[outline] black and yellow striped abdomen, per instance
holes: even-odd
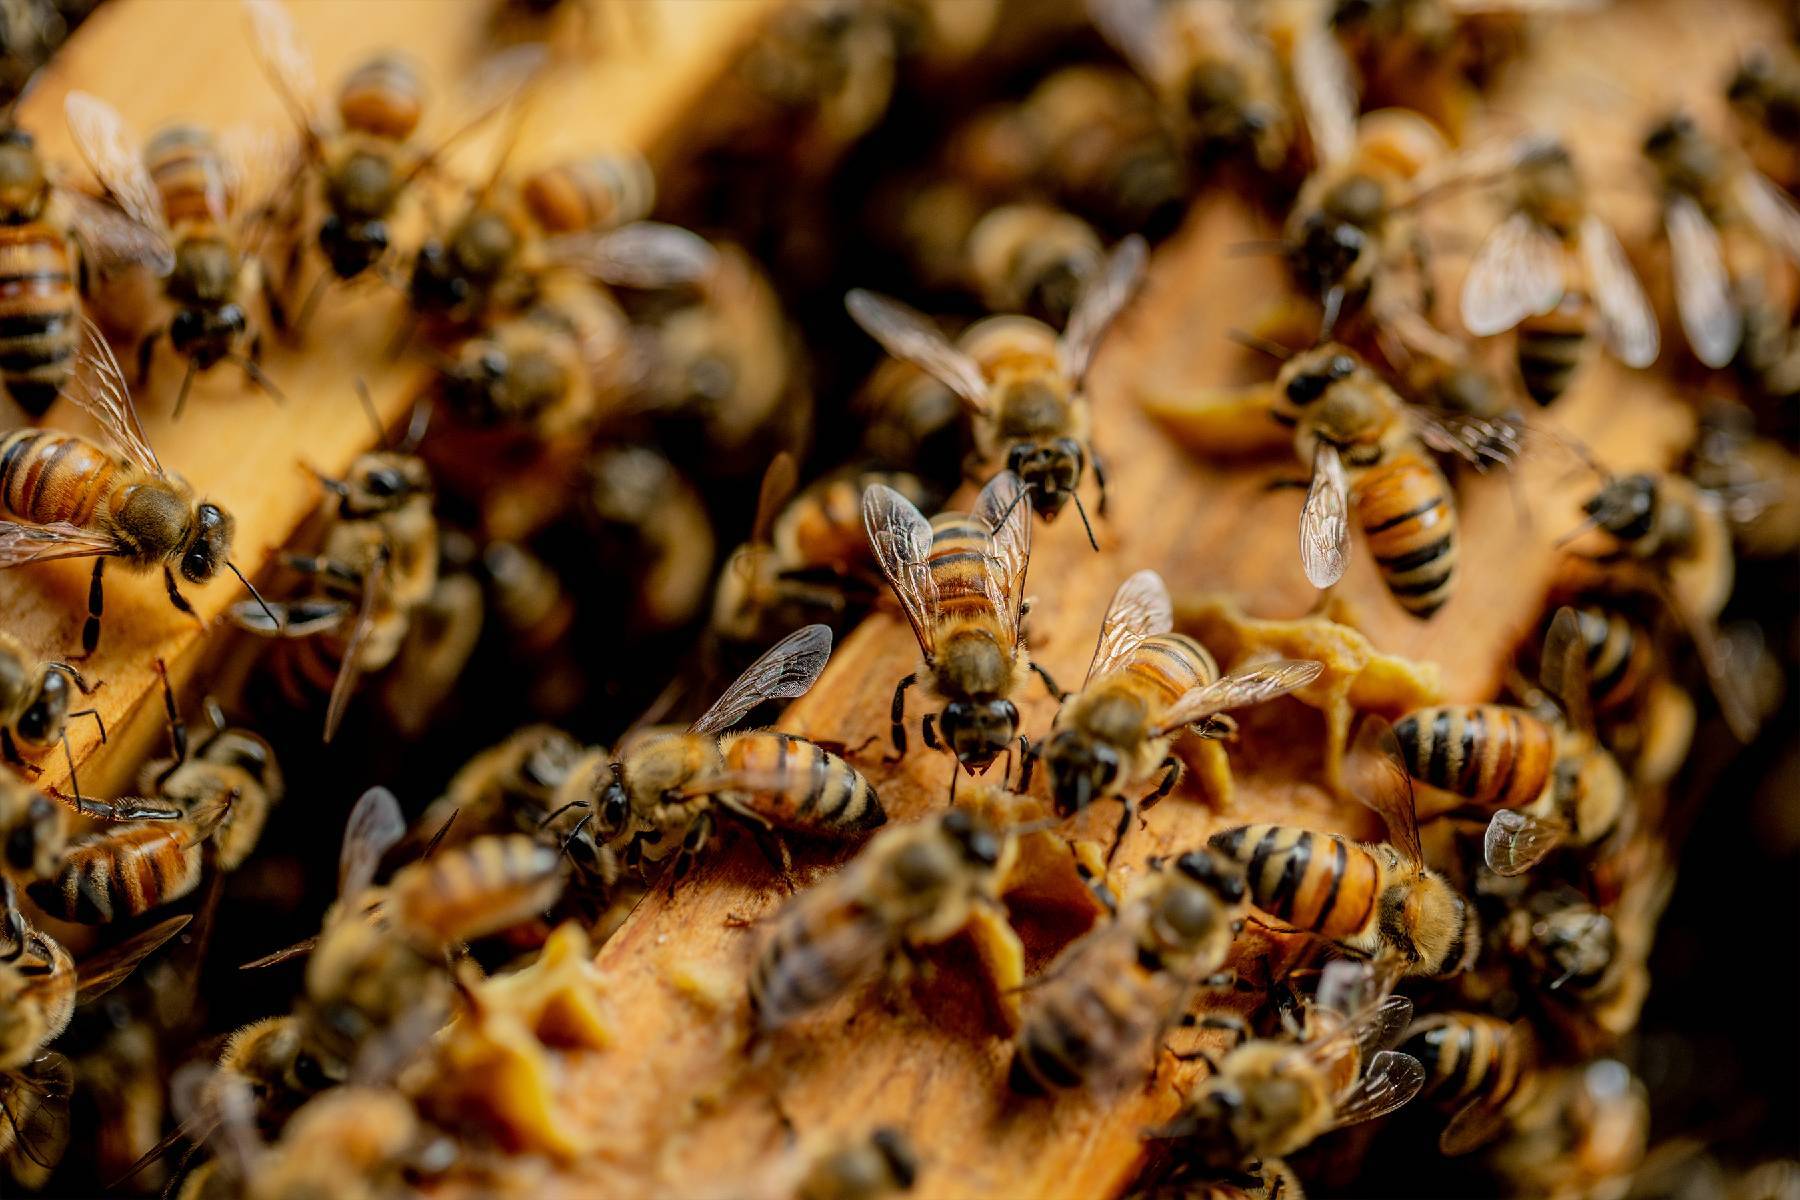
[[[1135,647],[1113,674],[1132,683],[1134,690],[1141,690],[1154,699],[1153,711],[1167,706],[1187,692],[1219,678],[1219,669],[1212,655],[1195,639],[1180,633],[1165,633],[1146,638]]]
[[[1515,355],[1522,382],[1528,394],[1541,406],[1548,406],[1563,394],[1581,363],[1592,325],[1592,305],[1580,290],[1569,289],[1555,308],[1546,313],[1526,317],[1517,327]]]
[[[493,835],[477,838],[407,867],[396,875],[389,888],[389,901],[396,925],[414,940],[450,944],[477,938],[520,923],[552,906],[563,883],[562,860],[558,849],[523,835]]]
[[[1415,1021],[1400,1049],[1418,1059],[1427,1073],[1422,1095],[1447,1106],[1478,1099],[1489,1105],[1501,1106],[1519,1090],[1528,1068],[1521,1042],[1511,1037],[1511,1025],[1498,1018],[1474,1012],[1451,1012],[1430,1015]]]
[[[772,935],[758,956],[749,979],[749,1004],[758,1029],[773,1030],[843,994],[872,975],[889,949],[892,934],[876,915],[858,906],[841,903],[827,907],[802,904],[777,922]]]
[[[778,826],[826,835],[858,834],[884,825],[886,814],[872,785],[846,760],[805,739],[778,732],[756,732],[729,736],[719,743],[727,770],[760,783],[761,787],[734,792],[748,808]]]
[[[0,437],[0,516],[31,524],[69,523],[85,528],[93,528],[115,488],[125,482],[126,469],[118,459],[90,440],[51,430],[21,429]]]
[[[1641,704],[1649,687],[1655,680],[1655,651],[1648,637],[1621,614],[1593,608],[1577,611],[1579,629],[1585,649],[1591,700],[1595,714],[1602,717],[1621,716],[1635,711]]]
[[[423,111],[424,91],[422,80],[412,63],[399,55],[383,53],[363,62],[346,76],[337,97],[339,115],[346,129],[394,141],[404,141],[417,128]]]
[[[1411,777],[1488,809],[1519,809],[1537,800],[1549,783],[1557,755],[1556,731],[1525,710],[1505,704],[1429,707],[1407,715],[1394,725],[1394,732]]]
[[[654,176],[647,162],[636,155],[597,154],[544,167],[525,177],[521,193],[531,217],[546,233],[559,234],[609,228],[649,216],[655,200]]]
[[[80,327],[77,288],[77,261],[70,240],[59,230],[42,221],[0,226],[0,377],[12,398],[33,415],[42,415],[73,371]]]
[[[945,618],[953,620],[959,617],[978,621],[997,617],[989,576],[991,532],[982,520],[970,514],[946,512],[931,518],[932,539],[928,568],[937,593],[937,610]]]
[[[1403,609],[1421,619],[1431,616],[1447,601],[1453,586],[1458,555],[1457,517],[1446,480],[1436,465],[1415,444],[1399,448],[1379,463],[1362,471],[1353,482],[1356,514],[1385,585]]]
[[[56,918],[93,925],[136,917],[190,893],[199,883],[203,866],[202,838],[188,821],[148,821],[103,827],[69,848],[55,878],[34,882],[27,888],[33,900]]]
[[[222,154],[214,135],[199,126],[182,123],[164,127],[151,137],[144,150],[145,164],[159,196],[166,226],[178,235],[221,232],[230,219],[233,199]]]
[[[1347,939],[1365,931],[1374,916],[1380,882],[1379,866],[1367,851],[1342,836],[1273,824],[1258,824],[1221,831],[1208,840],[1210,846],[1244,866],[1251,904],[1292,927],[1334,939]]]

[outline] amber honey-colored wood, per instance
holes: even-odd
[[[273,579],[265,567],[318,507],[320,489],[302,465],[339,473],[375,439],[352,389],[355,378],[364,378],[385,421],[399,421],[424,382],[425,370],[415,359],[392,360],[387,350],[402,315],[397,291],[372,282],[328,296],[299,347],[271,343],[264,368],[289,399],[278,407],[226,366],[197,381],[182,422],[169,419],[181,366],[164,348],[155,377],[137,397],[148,435],[165,463],[237,517],[235,560],[252,578]],[[122,0],[97,10],[44,73],[18,113],[49,159],[86,181],[62,117],[63,97],[74,87],[114,103],[141,138],[175,118],[289,130],[291,123],[252,55],[244,13],[225,0]],[[637,148],[657,158],[704,106],[709,90],[779,0],[733,0],[705,5],[633,0],[635,20],[606,25],[620,35],[591,57],[565,57],[535,95],[510,161],[526,167],[608,147]],[[160,656],[183,685],[223,640],[217,617],[242,592],[228,575],[188,594],[211,632],[169,607],[157,577],[135,578],[115,566],[108,571],[105,630],[99,652],[82,670],[106,686],[94,699],[114,738],[103,752],[90,722],[78,722],[71,731],[83,788],[102,795],[126,785],[161,727],[152,664]],[[345,72],[373,51],[398,48],[415,58],[429,89],[423,137],[453,121],[457,83],[480,65],[491,4],[437,0],[300,0],[288,5],[313,55],[325,102]],[[23,568],[0,576],[0,623],[35,653],[55,658],[78,649],[89,567],[79,562]],[[450,168],[474,179],[493,159],[498,120],[452,149]],[[67,402],[59,402],[43,423],[82,430],[89,427]],[[45,783],[67,785],[60,752],[45,759]],[[19,411],[0,401],[0,422],[19,423]],[[456,196],[446,194],[439,211],[454,211]],[[129,346],[120,355],[134,373]]]

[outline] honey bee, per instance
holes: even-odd
[[[854,1139],[820,1156],[810,1165],[792,1193],[796,1200],[878,1200],[912,1190],[918,1174],[918,1159],[908,1140],[900,1130],[882,1126],[863,1138]]]
[[[1126,899],[1119,914],[1072,943],[1048,969],[1042,984],[1030,992],[1008,1079],[1016,1091],[1029,1092],[1118,1082],[1133,1069],[1154,1068],[1166,1035],[1187,1013],[1196,992],[1219,973],[1242,922],[1245,882],[1237,865],[1196,850],[1167,863],[1159,862]]]
[[[716,813],[722,811],[745,823],[763,845],[778,828],[830,838],[855,837],[883,824],[887,817],[871,784],[846,760],[803,738],[773,730],[720,735],[763,701],[804,695],[823,670],[831,649],[831,632],[823,625],[809,625],[788,636],[757,659],[685,733],[648,738],[611,762],[612,778],[600,792],[596,814],[600,834],[641,869],[673,859],[669,879],[678,884],[711,838]],[[623,830],[609,826],[607,819],[622,807],[631,817]],[[785,867],[786,855],[777,840],[778,857]]]
[[[937,488],[952,489],[962,478],[963,465],[974,451],[973,434],[963,406],[952,391],[912,363],[885,357],[861,385],[851,405],[863,425],[862,447],[876,462],[914,472]]]
[[[84,322],[83,360],[92,373],[74,375],[65,394],[100,424],[116,454],[83,437],[41,428],[19,429],[0,438],[0,569],[62,558],[94,557],[81,657],[91,656],[99,642],[103,604],[103,569],[111,558],[136,573],[161,568],[168,598],[178,611],[200,620],[177,586],[176,573],[196,586],[212,580],[222,562],[255,597],[255,589],[228,557],[234,525],[231,515],[214,502],[196,499],[187,481],[165,472],[143,434],[124,376],[110,348],[91,322]]]
[[[204,845],[220,830],[236,798],[231,792],[214,793],[174,815],[158,810],[151,819],[126,821],[102,827],[70,843],[53,873],[32,883],[26,888],[33,902],[50,914],[64,921],[92,924],[135,918],[189,894],[199,885],[204,869]]]
[[[1752,275],[1754,255],[1772,251],[1800,263],[1800,214],[1791,198],[1743,159],[1740,153],[1704,133],[1689,115],[1678,113],[1659,122],[1644,139],[1643,151],[1657,175],[1678,316],[1690,347],[1703,365],[1719,369],[1732,361],[1743,340],[1746,310],[1763,304]]]
[[[1460,298],[1462,321],[1471,334],[1487,338],[1517,327],[1516,360],[1526,391],[1539,405],[1549,405],[1567,389],[1597,318],[1601,339],[1617,360],[1634,369],[1650,366],[1660,346],[1659,326],[1643,290],[1611,227],[1587,203],[1586,190],[1565,144],[1550,138],[1528,138],[1513,147],[1508,177],[1510,214],[1484,241],[1469,266]]]
[[[1562,1200],[1624,1193],[1644,1160],[1650,1125],[1649,1099],[1645,1086],[1617,1059],[1601,1058],[1546,1073],[1533,1100],[1514,1120],[1514,1134],[1498,1147],[1491,1158],[1512,1192]]]
[[[863,984],[903,953],[950,938],[986,910],[985,919],[1005,920],[998,894],[1017,851],[1014,839],[969,810],[957,808],[878,834],[847,867],[792,900],[781,912],[749,978],[750,1010],[758,1033],[773,1031]]]
[[[1209,845],[1246,867],[1250,901],[1257,909],[1291,927],[1327,940],[1353,954],[1373,958],[1378,968],[1410,975],[1443,976],[1467,969],[1480,947],[1480,936],[1475,909],[1448,881],[1424,863],[1410,779],[1392,728],[1379,717],[1365,716],[1344,768],[1356,798],[1379,814],[1388,828],[1387,843],[1357,843],[1339,835],[1276,825],[1241,826],[1214,834]]]
[[[260,369],[261,334],[251,330],[246,298],[263,284],[249,225],[265,215],[266,205],[244,203],[240,164],[230,162],[212,133],[192,123],[165,126],[140,149],[118,112],[106,102],[78,89],[65,97],[65,114],[77,147],[111,198],[138,223],[154,231],[172,250],[175,263],[162,284],[173,313],[166,326],[148,331],[138,344],[139,386],[147,381],[156,346],[165,334],[173,350],[189,362],[173,410],[179,417],[195,375],[227,360],[239,365],[251,381],[277,399],[281,396]]]
[[[1183,1171],[1177,1177],[1128,1194],[1130,1200],[1305,1200],[1304,1188],[1297,1174],[1282,1159],[1270,1157],[1245,1168],[1198,1173]]]
[[[1316,998],[1306,1007],[1298,1039],[1250,1039],[1235,1047],[1184,1099],[1181,1111],[1161,1136],[1178,1138],[1184,1152],[1208,1169],[1229,1170],[1301,1149],[1329,1131],[1382,1116],[1406,1104],[1424,1085],[1426,1073],[1415,1058],[1388,1048],[1403,1034],[1412,1016],[1412,1004],[1403,997],[1381,994],[1367,965],[1339,961],[1326,964]]]
[[[1018,312],[1060,328],[1071,319],[1082,297],[1104,269],[1105,255],[1099,236],[1087,222],[1070,213],[1044,204],[1025,202],[997,206],[982,214],[969,230],[963,252],[966,258],[965,276],[971,291],[993,312]]]
[[[66,739],[66,723],[75,717],[92,716],[105,740],[104,720],[94,708],[71,711],[71,686],[82,696],[91,695],[100,685],[90,685],[72,665],[62,661],[35,662],[15,637],[0,630],[0,754],[8,763],[30,770],[19,748],[38,752]]]
[[[1791,553],[1800,543],[1800,459],[1775,439],[1757,436],[1748,411],[1722,404],[1702,414],[1700,430],[1685,466],[1687,476],[1719,502],[1740,552],[1759,557],[1778,557]]]
[[[1428,1015],[1413,1022],[1398,1048],[1421,1063],[1426,1078],[1421,1094],[1429,1101],[1456,1110],[1439,1139],[1440,1149],[1449,1156],[1467,1153],[1498,1136],[1510,1115],[1528,1103],[1535,1083],[1535,1051],[1528,1023],[1504,1021],[1481,1013],[1455,1011]]]
[[[1072,498],[1087,525],[1077,490],[1089,459],[1093,459],[1101,515],[1105,510],[1105,472],[1093,449],[1090,432],[1091,412],[1082,384],[1103,334],[1134,293],[1142,275],[1147,251],[1143,239],[1131,236],[1116,246],[1100,275],[1077,302],[1061,337],[1042,324],[1025,317],[994,318],[971,327],[956,346],[937,331],[923,316],[893,300],[858,289],[845,298],[852,317],[893,356],[916,364],[953,390],[975,419],[978,455],[986,462],[1004,457],[1005,469],[1022,479],[1032,508],[1043,520],[1051,521]]]
[[[675,629],[701,613],[712,578],[716,538],[704,501],[691,482],[659,452],[646,446],[604,446],[592,455],[587,469],[591,480],[584,511],[603,550],[602,560],[627,564],[631,615],[633,623],[653,629]]]
[[[0,276],[0,382],[12,399],[33,416],[41,416],[69,382],[80,348],[82,321],[77,289],[88,269],[102,276],[141,266],[162,277],[173,269],[174,254],[157,233],[112,206],[59,184],[39,153],[33,135],[15,125],[10,107],[0,122],[0,249],[6,257]]]
[[[1617,608],[1588,605],[1575,609],[1585,653],[1593,719],[1604,743],[1623,764],[1629,764],[1637,782],[1666,781],[1684,760],[1691,740],[1694,716],[1692,699],[1665,675],[1666,666],[1650,632]]]
[[[972,774],[984,772],[1018,734],[1018,710],[1011,698],[1031,666],[1023,638],[1023,589],[1030,551],[1030,516],[1021,502],[1027,491],[1017,475],[1008,470],[996,476],[982,489],[972,513],[942,512],[928,522],[908,500],[883,485],[872,486],[863,495],[864,524],[877,562],[905,613],[921,649],[921,667],[897,683],[892,706],[891,737],[896,755],[906,753],[905,693],[923,678],[930,699],[943,703],[939,713],[926,715],[921,731],[929,748],[949,748],[961,768]]]
[[[76,1007],[99,997],[129,976],[139,963],[188,924],[188,916],[170,918],[77,964],[57,941],[32,927],[25,920],[10,878],[0,878],[0,1118],[0,1158],[19,1176],[40,1181],[59,1162],[69,1137],[67,1106],[74,1079],[67,1058],[47,1047],[66,1030]]]
[[[1759,170],[1790,191],[1800,182],[1800,62],[1791,46],[1771,45],[1752,49],[1739,62],[1727,84],[1725,95],[1733,114],[1735,126]]]
[[[1214,717],[1228,709],[1264,702],[1310,683],[1323,668],[1317,661],[1280,660],[1224,677],[1210,653],[1191,637],[1173,632],[1172,600],[1159,573],[1144,569],[1122,583],[1107,610],[1086,678],[1079,691],[1064,696],[1049,740],[1041,748],[1058,813],[1068,817],[1107,795],[1120,795],[1123,809],[1108,861],[1117,850],[1135,814],[1168,794],[1182,775],[1181,763],[1171,752],[1172,741],[1187,727],[1210,735]],[[1160,771],[1163,779],[1142,799],[1122,795]]]

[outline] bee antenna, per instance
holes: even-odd
[[[312,474],[321,485],[334,495],[347,498],[349,491],[348,485],[344,482],[328,475],[309,465],[302,464],[303,468]]]
[[[460,808],[452,811],[449,817],[430,839],[422,854],[420,859],[429,859],[448,833],[460,814]]]
[[[280,390],[253,359],[243,355],[234,354],[228,356],[228,360],[241,367],[248,378],[278,404],[286,404],[285,394]]]
[[[1281,343],[1249,331],[1237,329],[1232,329],[1227,332],[1227,337],[1235,343],[1268,356],[1280,362],[1285,362],[1293,356],[1294,351]]]
[[[1026,498],[1035,485],[1031,483],[1022,483],[1021,489],[1001,515],[994,523],[994,528],[997,530],[1005,526],[1015,508]]]
[[[1601,522],[1597,516],[1588,516],[1573,529],[1555,541],[1552,545],[1552,549],[1560,549],[1590,531],[1600,526]]]
[[[62,732],[61,739],[69,772],[70,787],[77,813],[85,815],[86,811],[83,805],[83,799],[78,782],[75,762],[73,758],[71,746],[66,727]]]
[[[1091,547],[1094,551],[1098,552],[1099,548],[1084,506],[1077,491],[1070,493],[1082,523]]]
[[[190,358],[179,389],[176,402],[172,414],[172,420],[179,420],[184,410],[191,386],[197,371],[197,360]]]
[[[374,431],[377,445],[386,448],[388,444],[388,434],[374,403],[365,378],[359,375],[354,379],[354,387],[360,404]]]
[[[421,397],[416,402],[411,413],[406,433],[401,442],[394,448],[396,452],[404,454],[413,454],[422,442],[429,428],[432,416],[432,407],[426,399]]]
[[[233,562],[227,559],[226,565],[242,584],[266,615],[274,626],[281,628],[284,624],[269,605],[253,584]]]
[[[1329,340],[1340,316],[1344,298],[1344,292],[1342,286],[1335,286],[1327,291],[1323,301],[1323,313],[1317,342],[1321,344]]]

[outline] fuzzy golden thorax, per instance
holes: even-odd
[[[931,692],[944,703],[937,717],[938,729],[960,762],[971,770],[982,771],[1013,743],[1018,731],[1019,713],[1010,696],[1017,689],[1027,668],[1025,656],[997,641],[997,627],[992,621],[970,622],[951,629],[939,642],[936,659],[928,664]]]
[[[77,985],[74,965],[67,951],[56,940],[25,927],[22,943],[8,936],[8,952],[0,958],[0,1071],[19,1069],[35,1059],[46,1044],[64,1032],[73,1014]]]
[[[1436,871],[1409,863],[1395,848],[1385,843],[1363,847],[1375,856],[1384,880],[1377,898],[1376,921],[1366,937],[1352,944],[1354,949],[1397,956],[1406,974],[1438,977],[1462,971],[1473,963],[1481,939],[1474,907]]]

